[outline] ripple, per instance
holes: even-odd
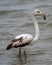
[[[26,4],[20,5],[8,6],[2,6],[0,7],[0,11],[11,11],[14,10],[12,11],[17,10],[24,10],[29,9],[33,7],[34,4],[30,3]],[[32,6],[28,6],[31,5],[32,5]]]
[[[33,23],[24,23],[24,24],[19,27],[22,27],[33,26]]]
[[[52,27],[52,23],[48,23],[47,26],[48,27]]]
[[[8,32],[0,32],[1,35],[14,35]]]
[[[29,55],[41,55],[45,54],[45,50],[39,50],[35,51],[29,51]]]
[[[38,8],[41,7],[39,8],[46,7],[52,7],[51,5],[49,5],[43,4],[45,5],[40,5],[36,7]]]
[[[44,41],[47,40],[47,41],[52,40],[52,37],[48,37],[44,39]]]

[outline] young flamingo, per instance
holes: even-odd
[[[33,38],[34,37],[30,34],[21,34],[17,36],[12,40],[10,44],[9,43],[6,49],[8,50],[12,48],[20,48],[21,51],[21,47],[24,47],[30,44],[33,40],[36,41],[39,39],[39,27],[36,19],[34,18],[37,16],[42,16],[44,19],[45,21],[46,19],[45,13],[39,10],[40,9],[35,9],[33,12],[33,16],[35,29],[36,33],[35,31],[35,37]]]

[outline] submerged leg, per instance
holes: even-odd
[[[25,61],[27,57],[26,54],[26,50],[24,50],[24,59]]]
[[[24,55],[26,55],[26,50],[24,50]]]
[[[19,48],[19,54],[18,54],[20,57],[21,53],[21,48]]]

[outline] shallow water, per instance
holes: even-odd
[[[0,65],[52,65],[52,0],[0,0]],[[12,49],[8,51],[6,50],[6,46],[10,43],[11,39],[15,36],[22,33],[29,33],[33,35],[34,37],[35,35],[34,26],[33,26],[32,11],[37,8],[45,12],[47,19],[45,22],[42,17],[38,18],[37,17],[38,24],[39,22],[40,32],[40,39],[34,44],[33,42],[31,46],[30,45],[26,51],[26,53],[24,56],[23,52],[21,56],[19,55],[18,54],[18,49]]]

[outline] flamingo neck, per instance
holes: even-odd
[[[37,21],[33,15],[34,22],[35,30],[35,38],[34,36],[33,40],[36,41],[39,39],[39,27]]]

